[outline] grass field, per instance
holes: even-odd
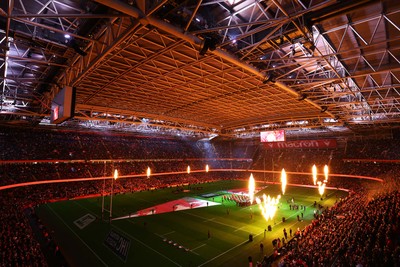
[[[39,206],[36,211],[43,222],[54,234],[55,239],[69,263],[73,266],[237,266],[248,266],[248,256],[252,256],[254,262],[262,259],[263,254],[269,255],[273,252],[272,239],[283,237],[283,227],[289,233],[289,229],[303,228],[312,221],[314,209],[312,204],[316,201],[325,207],[333,205],[337,198],[347,196],[346,192],[334,190],[326,190],[327,197],[321,201],[317,189],[300,187],[288,186],[274,220],[267,222],[260,213],[258,205],[247,207],[238,207],[234,202],[222,201],[222,196],[214,196],[214,200],[218,205],[210,206],[117,220],[110,222],[101,219],[101,198],[80,199],[47,204]],[[192,197],[212,203],[212,197],[205,198],[201,196],[208,193],[217,193],[226,190],[248,187],[246,181],[221,181],[213,183],[202,184],[180,193],[173,192],[173,188],[151,191],[139,192],[113,196],[113,218],[129,215],[155,205],[186,197]],[[264,193],[274,196],[280,194],[280,185],[266,185],[257,195]],[[298,210],[290,210],[288,201],[293,197],[297,205],[307,205],[306,211]],[[268,225],[272,225],[272,231],[268,231],[264,238],[264,230]],[[304,221],[298,221],[296,216],[304,213]],[[83,224],[81,229],[76,222],[80,219]],[[260,243],[264,244],[264,252],[260,252]],[[110,200],[106,197],[105,201],[107,210]],[[253,234],[253,242],[249,241],[249,234]],[[287,218],[285,222],[281,222],[283,217]],[[258,188],[265,186],[257,183]],[[209,231],[211,238],[207,237]]]

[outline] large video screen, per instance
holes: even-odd
[[[66,86],[55,96],[52,102],[51,109],[50,123],[55,124],[59,124],[70,118],[74,116],[75,106],[75,102],[76,92],[75,88]]]
[[[275,131],[270,131],[260,132],[261,143],[262,142],[276,142],[285,141],[285,131],[283,130],[273,130]]]

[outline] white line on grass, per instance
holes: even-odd
[[[59,216],[49,205],[46,206],[56,215],[71,232],[75,234],[78,239],[96,256],[104,265],[105,266],[109,266],[93,251],[85,241],[81,239],[77,233]]]
[[[208,219],[205,217],[193,214],[186,212],[181,211],[181,213],[184,213],[188,215],[200,218],[204,220],[203,222],[207,222],[208,221],[218,224],[226,226],[234,229],[238,229],[238,228],[231,225],[227,224],[217,221],[215,221],[215,218],[209,219]]]
[[[73,201],[73,203],[77,205],[91,213],[95,213],[96,215],[96,212],[89,209],[78,202],[77,201]],[[108,209],[107,211],[109,212]]]
[[[162,238],[165,238],[163,236],[157,233],[155,233],[156,235]]]
[[[180,265],[169,258],[161,253],[150,247],[141,241],[137,239],[131,235],[124,231],[120,228],[112,224],[111,225],[111,226],[118,229],[122,232],[144,246],[160,255],[161,256],[167,259],[178,266],[182,266]],[[83,206],[79,203],[75,201],[73,202],[85,209],[89,211],[91,211],[90,210]]]
[[[173,231],[163,234],[154,233],[156,234],[156,235],[162,238],[164,238],[165,235],[169,235],[170,234],[175,233],[175,231]]]
[[[154,234],[162,238],[165,238],[159,234],[155,233]],[[193,253],[190,249],[189,251],[194,254],[199,255],[198,253],[194,252]],[[130,223],[135,224],[131,221],[127,221]]]
[[[203,244],[197,247],[192,249],[191,251],[193,251],[202,247],[206,245],[207,244]]]
[[[176,232],[174,231],[170,231],[172,232],[169,232],[161,235],[163,236],[168,235]]]
[[[250,241],[246,240],[227,250],[211,259],[198,266],[199,267],[203,266],[208,263],[211,262],[216,259],[224,255],[234,249]],[[264,233],[264,231],[262,231],[254,236],[254,238]],[[296,213],[292,215],[287,218],[290,218],[294,216],[298,214]],[[282,223],[282,222],[282,221],[276,224],[277,225]],[[299,222],[297,220],[296,223],[292,224],[291,226]],[[195,216],[197,215],[192,215]],[[202,216],[197,216],[200,217]],[[217,221],[216,223],[218,223]]]
[[[233,247],[220,254],[209,260],[198,266],[199,267],[203,266],[208,263],[218,258],[223,255],[240,246],[250,241],[246,240]]]
[[[110,225],[115,228],[116,228],[127,235],[128,236],[139,243],[151,250],[163,257],[170,261],[171,262],[178,266],[182,266],[180,265],[168,257],[164,255],[156,250],[147,245],[138,239],[137,239],[128,233],[121,229],[121,228],[114,225]]]
[[[247,227],[245,226],[241,226],[243,227],[238,228],[235,230],[233,231],[236,232],[242,229],[243,228]]]
[[[244,244],[250,242],[247,240],[244,241],[231,248],[220,254],[209,260],[198,266],[199,267],[203,266],[208,263],[218,258],[223,255],[240,246]],[[254,237],[256,237],[262,234],[263,232],[260,233],[255,235]]]

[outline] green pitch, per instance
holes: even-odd
[[[222,194],[227,190],[247,187],[247,181],[221,181],[187,187],[180,193],[174,188],[117,195],[113,199],[113,218],[135,214],[136,211],[185,197],[192,197],[218,203],[217,205],[125,219],[108,222],[108,213],[101,220],[101,198],[73,200],[47,204],[39,206],[36,211],[49,230],[54,231],[54,237],[65,257],[72,266],[241,266],[246,266],[251,255],[254,263],[265,255],[269,256],[273,253],[272,240],[283,237],[283,229],[292,229],[294,233],[298,228],[302,229],[312,221],[314,212],[313,201],[326,207],[332,206],[338,198],[347,196],[346,192],[335,190],[327,190],[323,200],[319,197],[317,189],[288,186],[274,220],[266,221],[261,214],[257,204],[246,207],[238,207],[234,201],[223,200]],[[258,188],[265,188],[256,195],[260,196],[264,193],[273,196],[280,194],[280,185],[261,184],[257,183]],[[306,210],[289,210],[292,197],[297,205],[307,205]],[[109,209],[110,198],[106,197],[105,202],[106,209]],[[273,231],[267,231],[264,238],[264,230],[271,224]],[[303,220],[298,221],[297,216],[303,212]],[[207,198],[201,197],[207,194],[215,194]],[[253,235],[253,241],[249,241],[249,234]],[[264,247],[263,252],[260,251],[260,242]],[[286,218],[285,222],[282,221],[282,216]]]

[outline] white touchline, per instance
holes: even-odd
[[[110,225],[113,227],[118,229],[136,241],[148,248],[152,250],[163,257],[169,260],[173,263],[177,265],[178,266],[182,266],[180,265],[169,258],[161,253],[152,248],[148,246],[144,243],[127,233],[120,228],[114,225]],[[88,210],[87,208],[78,203],[74,202],[75,203],[85,209]]]
[[[147,245],[141,241],[139,240],[127,233],[125,231],[118,227],[114,225],[111,226],[115,228],[116,228],[131,238],[144,246],[149,249],[153,251],[163,257],[167,259],[178,266],[182,266],[180,265],[171,259],[154,249]]]
[[[248,242],[248,240],[246,240],[242,242],[235,246],[220,254],[209,260],[198,266],[199,267],[200,267],[216,259],[232,250],[241,245]]]
[[[198,266],[199,267],[203,266],[208,263],[220,257],[241,245],[248,242],[248,240],[246,240],[233,247],[220,254],[209,260]],[[262,232],[260,233],[255,235],[254,237],[256,237],[264,233]],[[288,217],[288,218],[292,217],[298,213],[294,214]],[[280,224],[283,222],[280,222],[276,224]],[[295,225],[297,223],[296,221]]]
[[[77,233],[60,217],[49,205],[46,206],[60,219],[69,230],[75,234],[78,239],[93,253],[105,266],[109,266],[93,251],[85,241],[81,239]]]

